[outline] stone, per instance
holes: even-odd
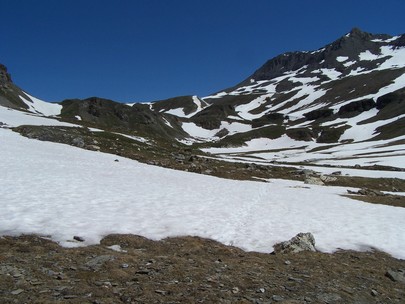
[[[385,275],[387,277],[391,279],[392,281],[397,282],[404,283],[405,285],[405,270],[400,269],[398,270],[388,270]]]
[[[272,300],[276,302],[280,302],[284,300],[284,298],[280,296],[276,295],[273,295],[272,298]]]
[[[114,259],[116,257],[109,255],[102,255],[94,258],[85,263],[85,266],[94,270],[99,270],[105,263]]]
[[[83,138],[79,137],[75,137],[74,139],[73,137],[72,144],[72,145],[82,148],[85,146],[85,142],[84,142]]]
[[[314,176],[305,176],[304,182],[305,184],[320,185],[324,185],[324,182],[322,181],[320,177]]]
[[[74,236],[73,239],[80,242],[84,242],[85,240],[85,239],[79,236]]]
[[[337,178],[333,176],[323,175],[321,175],[320,178],[321,181],[325,183],[333,182],[337,180]]]
[[[18,295],[22,293],[23,292],[25,291],[22,289],[17,289],[10,292],[12,293],[10,294],[14,295]]]
[[[372,289],[371,291],[371,295],[375,297],[378,296],[378,292],[376,290]]]
[[[315,246],[315,241],[314,236],[310,233],[300,233],[296,235],[296,236],[289,240],[284,242],[279,243],[275,245],[274,246],[274,252],[275,254],[286,253],[297,253],[303,251],[311,251],[315,252],[316,251]]]
[[[90,145],[86,146],[87,148],[87,149],[95,151],[100,151],[101,149],[101,147],[96,145]]]

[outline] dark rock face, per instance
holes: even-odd
[[[304,141],[312,141],[315,137],[316,139],[316,135],[312,130],[305,128],[296,128],[287,130],[286,131],[287,136],[295,140]]]
[[[400,90],[390,93],[389,93],[378,98],[377,101],[376,106],[379,110],[384,108],[390,104],[393,103],[400,103],[404,101],[405,101],[405,89],[401,90]]]
[[[355,101],[341,107],[338,112],[339,115],[343,116],[350,113],[359,113],[370,110],[371,109],[375,107],[376,107],[376,102],[375,102],[371,99],[367,99],[365,100]]]
[[[205,109],[198,113],[192,118],[195,123],[203,128],[212,130],[220,127],[221,121],[226,119],[227,116],[232,115],[236,115],[233,105],[228,105],[214,104],[209,107]]]
[[[7,70],[6,66],[0,64],[0,85],[4,85],[5,83],[12,82],[11,77]]]
[[[314,110],[310,112],[304,114],[305,118],[308,120],[314,120],[322,118],[326,118],[334,114],[332,109],[317,109],[319,110]]]
[[[325,128],[322,130],[320,135],[317,140],[318,143],[332,143],[337,142],[342,134],[344,133],[345,129],[346,128],[336,128],[330,127],[332,128]]]
[[[78,115],[81,117],[83,122],[90,123],[95,126],[109,129],[120,132],[126,132],[136,130],[153,136],[157,136],[161,138],[169,138],[181,136],[183,131],[179,128],[174,128],[176,122],[172,119],[172,127],[169,127],[163,114],[157,113],[151,110],[148,104],[136,104],[131,107],[111,100],[96,97],[92,97],[87,99],[81,100],[76,99],[63,101],[62,117],[66,120],[75,120],[75,116]]]

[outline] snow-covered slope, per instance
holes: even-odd
[[[44,101],[25,93],[26,97],[22,96],[20,96],[21,100],[28,106],[28,111],[35,113],[41,114],[45,116],[56,116],[61,114],[62,106],[59,104],[47,102]]]
[[[385,251],[398,258],[405,258],[405,209],[359,202],[340,196],[347,190],[342,188],[304,185],[300,182],[277,180],[269,180],[269,183],[226,180],[213,177],[150,166],[117,156],[84,150],[60,144],[27,139],[9,130],[0,128],[0,153],[2,157],[0,164],[0,199],[1,203],[0,224],[0,234],[11,234],[34,233],[50,237],[66,246],[78,246],[73,240],[73,235],[80,235],[86,240],[84,244],[95,244],[104,236],[111,233],[134,233],[154,239],[160,239],[168,236],[195,235],[210,238],[249,250],[271,252],[273,244],[290,238],[299,232],[310,231],[315,235],[318,249],[330,253],[338,248],[362,250],[372,247]]]
[[[330,44],[318,50],[310,52],[296,52],[283,54],[270,60],[240,84],[202,99],[210,105],[183,120],[183,130],[190,135],[189,142],[215,142],[215,148],[205,148],[205,151],[229,158],[249,159],[253,161],[306,162],[342,165],[386,165],[405,168],[405,156],[402,142],[405,132],[405,36],[373,35],[354,28],[351,32]],[[173,111],[180,119],[184,117]],[[344,151],[355,151],[352,155]]]

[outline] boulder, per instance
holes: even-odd
[[[316,176],[305,176],[304,182],[305,184],[320,185],[324,185],[324,182],[322,181],[320,177]]]
[[[315,245],[315,241],[314,236],[310,233],[300,233],[296,235],[296,236],[289,240],[284,242],[279,243],[274,245],[274,252],[275,254],[286,253],[297,253],[303,251],[311,251],[315,252],[316,250]]]
[[[404,283],[405,285],[405,270],[401,269],[397,270],[388,270],[385,275],[393,281],[396,282]]]

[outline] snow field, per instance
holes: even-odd
[[[60,115],[63,106],[55,103],[51,103],[43,101],[24,92],[31,100],[31,101],[27,99],[22,96],[20,96],[20,98],[23,102],[29,106],[29,111],[42,114],[46,116],[53,116]]]
[[[48,235],[65,246],[77,246],[78,243],[70,242],[75,234],[85,238],[85,245],[97,243],[104,236],[111,233],[132,233],[155,239],[159,239],[170,236],[193,235],[210,238],[248,250],[271,252],[274,243],[288,239],[300,232],[313,232],[319,249],[329,253],[339,248],[361,250],[372,247],[385,251],[398,258],[405,258],[405,208],[368,204],[339,196],[346,192],[346,188],[310,186],[295,181],[272,180],[268,183],[229,180],[150,166],[112,155],[80,149],[65,145],[28,139],[6,129],[0,129],[0,148],[2,157],[0,183],[0,234],[36,233],[42,235]]]

